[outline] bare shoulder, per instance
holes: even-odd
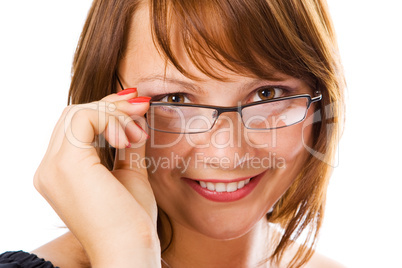
[[[345,268],[347,267],[343,265],[338,262],[327,257],[323,255],[316,252],[312,257],[305,267],[306,268],[323,268],[321,267],[330,268]]]
[[[83,248],[80,243],[71,232],[67,232],[67,233],[30,252],[35,254],[39,257],[51,262],[55,266],[61,267],[82,268],[90,267],[90,263],[88,258]]]

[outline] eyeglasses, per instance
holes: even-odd
[[[145,116],[150,129],[162,132],[180,134],[194,134],[207,132],[212,129],[220,115],[227,112],[237,112],[241,117],[243,125],[248,129],[257,130],[269,130],[287,127],[302,122],[305,118],[308,110],[312,103],[322,100],[322,92],[316,91],[314,98],[307,94],[297,95],[260,101],[238,106],[226,107],[192,104],[182,103],[151,102],[150,107]]]

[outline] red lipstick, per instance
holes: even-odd
[[[239,200],[249,195],[253,191],[264,175],[266,171],[254,177],[251,177],[249,183],[246,182],[244,186],[238,186],[239,189],[233,189],[229,190],[230,187],[227,185],[231,182],[239,180],[226,181],[224,184],[222,180],[216,181],[199,181],[187,178],[183,178],[193,190],[195,190],[198,194],[207,199],[216,202],[231,202]],[[223,188],[223,191],[218,189],[213,189],[216,187]],[[208,188],[205,188],[205,184],[208,184],[209,182]],[[204,187],[200,186],[203,182]]]

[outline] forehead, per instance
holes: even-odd
[[[150,8],[146,5],[142,5],[135,13],[131,22],[124,54],[119,66],[119,72],[126,80],[139,82],[142,79],[152,79],[152,77],[164,77],[177,80],[190,81],[189,77],[180,72],[165,56],[160,49],[156,46],[154,41],[150,15]],[[189,56],[182,41],[176,34],[172,37],[170,41],[174,50],[174,55],[186,71],[193,75],[197,81],[205,82],[211,80],[211,77],[202,72],[194,61]],[[234,72],[224,68],[221,64],[211,59],[207,63],[213,72],[228,82],[236,82],[240,78],[243,80],[260,79],[251,73],[244,73]],[[271,67],[269,75],[271,81],[281,81],[291,79],[292,77],[278,71]],[[177,29],[173,32],[176,33],[181,29]]]
[[[144,5],[136,11],[133,17],[127,40],[125,51],[119,67],[119,73],[129,73],[129,75],[135,74],[140,77],[147,77],[151,75],[155,75],[166,74],[166,76],[178,78],[185,78],[185,76],[176,70],[169,61],[166,60],[160,50],[157,49],[152,36],[152,29],[150,21],[149,7]],[[179,61],[185,66],[187,70],[197,73],[201,76],[198,69],[194,66],[184,51],[184,49],[179,47],[176,53]]]

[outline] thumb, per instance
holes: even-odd
[[[141,137],[139,141],[134,143],[130,143],[130,148],[120,149],[116,150],[115,160],[113,169],[116,170],[122,169],[135,171],[142,175],[147,175],[146,167],[147,169],[147,164],[145,156],[145,152],[146,142],[149,136],[147,132],[148,130],[146,122],[140,117],[135,119],[134,118],[134,122],[141,131]],[[129,137],[130,141],[132,139]]]
[[[133,171],[139,174],[143,175],[147,175],[146,167],[147,169],[147,162],[145,156],[145,142],[141,145],[137,143],[135,148],[117,149],[116,151],[114,165],[113,170],[126,170]]]
[[[157,208],[155,198],[150,184],[148,178],[146,156],[145,158],[146,139],[141,143],[133,144],[131,148],[120,149],[116,150],[113,174],[125,187],[131,194],[134,198],[145,210],[154,222],[156,228]]]

